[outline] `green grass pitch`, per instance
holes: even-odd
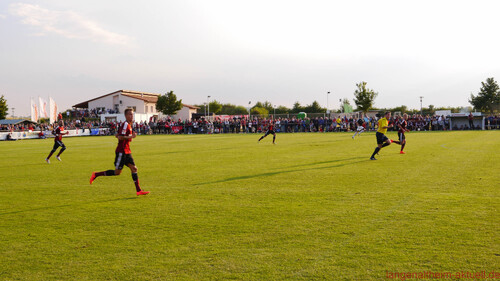
[[[388,280],[387,272],[461,272],[500,271],[500,131],[476,132],[447,132],[407,133],[406,155],[399,155],[399,146],[394,144],[381,150],[377,161],[368,160],[376,145],[375,133],[365,133],[353,140],[348,133],[277,134],[277,145],[272,145],[272,135],[257,143],[260,134],[238,135],[138,136],[131,144],[141,185],[151,195],[137,197],[128,167],[118,177],[99,177],[91,186],[88,182],[91,172],[112,169],[117,139],[110,137],[63,138],[67,148],[60,163],[53,157],[50,165],[44,162],[54,140],[30,140],[0,143],[2,157],[0,171],[0,280],[352,280]],[[397,139],[396,133],[388,133],[389,138]]]

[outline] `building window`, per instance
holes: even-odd
[[[151,113],[155,112],[153,110],[153,106],[151,106]]]
[[[145,113],[148,113],[148,106],[146,106],[145,109]]]

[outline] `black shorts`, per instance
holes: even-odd
[[[275,135],[275,131],[273,130],[268,130],[265,135],[266,136],[270,134],[271,134]]]
[[[403,132],[398,132],[399,141],[402,142],[405,140],[405,133]]]
[[[55,140],[55,142],[53,148],[54,152],[58,147],[62,147],[64,149],[66,148],[63,142],[59,140]]]
[[[378,132],[376,132],[377,144],[382,144],[388,140],[387,136],[385,136],[385,134]]]
[[[129,164],[135,166],[135,164],[133,158],[131,154],[127,154],[119,152],[114,153],[116,154],[114,163],[115,169],[122,170],[123,168],[123,166],[127,166]]]

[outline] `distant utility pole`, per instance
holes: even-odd
[[[420,96],[421,110],[421,115],[423,115],[423,112],[422,101],[424,97],[422,96]]]
[[[249,118],[248,118],[250,122],[251,114],[251,100],[250,102],[249,100],[248,105]]]
[[[331,113],[329,111],[329,99],[330,91],[328,91],[327,94],[327,101],[326,114],[327,114]]]
[[[209,104],[209,100],[211,96],[209,96],[211,95],[207,96],[207,102],[208,110],[207,108],[207,113],[210,117]],[[210,118],[209,116],[208,118]]]

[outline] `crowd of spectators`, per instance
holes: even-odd
[[[169,118],[165,118],[158,120],[152,119],[148,122],[135,122],[132,126],[135,131],[140,134],[183,134],[256,133],[264,132],[269,124],[273,124],[276,132],[294,133],[299,132],[348,132],[356,129],[358,118],[345,116],[308,118],[300,119],[295,117],[270,119],[253,117],[249,120],[245,118],[213,119],[209,121],[204,118],[193,120],[176,120]],[[450,126],[450,119],[444,116],[424,116],[416,114],[408,117],[408,129],[412,131],[426,131],[449,130]],[[114,134],[121,123],[113,122],[102,122],[96,119],[82,117],[65,119],[65,129],[91,129],[104,128],[105,134]],[[1,125],[0,131],[50,131],[54,128],[48,124],[20,124],[16,125]],[[500,129],[500,115],[490,115],[485,118],[485,129]],[[373,131],[377,129],[378,117],[363,117],[364,124],[366,131]],[[453,130],[480,129],[480,124],[476,121],[473,126],[460,125],[460,127],[453,125]],[[389,122],[394,123],[398,117],[394,115]],[[92,117],[93,111],[82,112],[83,116],[88,113]]]
[[[195,120],[176,120],[169,118],[147,122],[135,122],[132,126],[134,130],[140,134],[201,134],[240,133],[263,133],[271,122],[273,124],[276,132],[294,133],[297,132],[346,132],[355,130],[358,127],[356,123],[359,118],[343,116],[339,116],[336,118],[320,117],[299,119],[294,117],[290,118],[282,118],[270,119],[254,117],[249,120],[245,118],[235,118],[223,119],[215,118],[212,122],[203,118]],[[450,120],[444,116],[423,116],[416,114],[408,117],[408,129],[415,131],[428,131],[449,130],[450,124]],[[116,129],[121,123],[110,122],[103,124],[95,121],[90,127],[109,128],[109,134],[114,134]],[[378,117],[364,117],[363,119],[366,130],[371,131],[377,130]],[[485,119],[491,129],[500,129],[500,116],[491,116]],[[462,127],[459,129],[479,129],[481,124],[477,123],[475,127]],[[389,122],[394,123],[398,117],[392,117]],[[460,128],[453,128],[456,130]]]
[[[81,118],[99,118],[99,115],[108,113],[111,114],[119,113],[117,110],[100,108],[101,109],[78,109],[70,110],[66,111],[65,116],[66,119]]]

